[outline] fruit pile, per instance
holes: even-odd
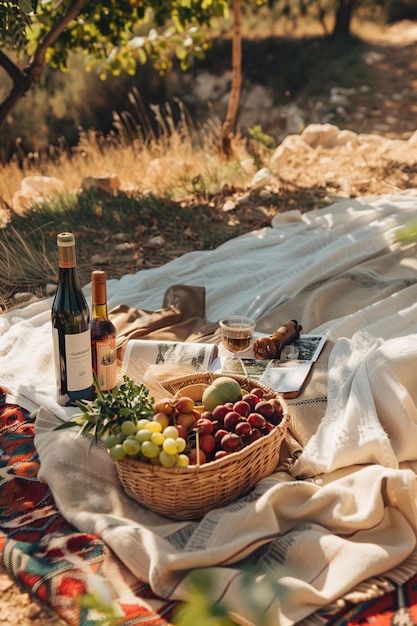
[[[278,398],[265,399],[263,388],[255,388],[244,394],[235,379],[219,376],[203,393],[201,404],[197,403],[189,396],[166,397],[155,402],[153,415],[148,419],[124,420],[116,432],[111,432],[104,441],[111,457],[115,460],[120,460],[126,456],[133,457],[145,462],[162,465],[164,467],[185,467],[189,465],[202,464],[218,459],[237,451],[266,435],[281,422],[283,415],[283,408]]]

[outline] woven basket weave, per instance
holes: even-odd
[[[284,409],[284,417],[280,424],[268,434],[240,450],[222,458],[200,465],[181,468],[164,468],[160,466],[148,464],[135,459],[126,457],[116,463],[119,478],[128,496],[152,511],[177,520],[183,520],[199,518],[211,509],[225,505],[248,492],[260,480],[273,473],[278,463],[280,446],[289,425],[290,419],[287,406],[282,396],[255,381],[237,376],[232,376],[246,392],[258,386],[263,389],[265,399],[278,397]],[[210,384],[218,375],[210,373],[187,376],[162,383],[168,391],[175,394],[184,387],[197,383]]]

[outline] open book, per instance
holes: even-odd
[[[223,345],[212,344],[179,342],[159,340],[130,340],[127,345],[123,361],[124,370],[129,370],[129,364],[139,360],[153,366],[160,365],[178,367],[180,374],[184,374],[184,367],[190,371],[211,371],[228,375],[239,375],[256,380],[282,394],[287,398],[293,398],[298,395],[314,363],[317,359],[326,341],[326,336],[305,334],[282,349],[280,359],[260,360],[254,358],[252,347],[243,353],[237,354],[227,351]],[[262,336],[259,332],[255,336]]]

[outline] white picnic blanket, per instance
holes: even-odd
[[[374,199],[346,200],[327,208],[301,215],[297,210],[279,214],[272,220],[271,227],[250,233],[227,242],[213,251],[199,251],[186,254],[161,267],[123,276],[120,280],[110,280],[108,284],[108,309],[123,304],[148,310],[157,310],[161,305],[165,291],[173,284],[181,283],[206,287],[206,314],[210,321],[217,321],[221,316],[234,313],[252,316],[257,320],[297,294],[338,276],[385,252],[399,228],[417,215],[417,191],[394,196],[385,196]],[[50,319],[51,299],[46,299],[0,316],[0,373],[2,381],[21,402],[35,406],[45,405],[54,412],[60,411],[53,399],[55,394]],[[406,269],[398,263],[397,275],[402,277]],[[91,298],[91,284],[85,288],[86,297]],[[375,271],[365,277],[369,281],[375,280]]]
[[[0,380],[21,402],[38,410],[35,441],[41,460],[41,478],[49,484],[63,514],[82,531],[99,534],[139,578],[149,581],[156,594],[179,599],[187,597],[189,570],[205,566],[215,575],[214,601],[224,598],[240,624],[256,624],[244,574],[253,570],[251,589],[270,624],[290,624],[303,619],[315,622],[318,609],[347,596],[363,599],[390,580],[404,580],[416,567],[417,510],[415,469],[417,465],[417,402],[413,373],[417,359],[417,285],[415,245],[399,248],[391,245],[399,228],[417,217],[417,191],[405,194],[342,202],[328,208],[302,215],[295,211],[278,216],[270,227],[230,241],[213,251],[190,253],[160,268],[143,271],[109,283],[109,307],[122,303],[150,310],[160,307],[164,291],[174,282],[206,286],[208,318],[213,321],[228,313],[249,314],[262,322],[287,302],[320,302],[321,309],[303,316],[318,323],[303,330],[326,332],[335,343],[329,366],[328,404],[325,417],[291,471],[261,481],[253,492],[230,506],[210,513],[199,523],[173,523],[132,503],[117,486],[114,467],[101,447],[87,453],[88,443],[71,432],[52,432],[58,417],[67,418],[75,410],[61,409],[55,404],[50,331],[50,301],[43,301],[0,317]],[[340,297],[346,311],[340,310],[331,294],[339,293],[335,287],[352,278],[352,299],[346,293]]]

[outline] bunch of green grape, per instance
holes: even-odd
[[[142,461],[162,466],[166,468],[177,467],[185,467],[189,465],[189,458],[185,452],[187,444],[186,440],[180,436],[177,428],[171,424],[164,428],[159,422],[146,419],[140,419],[136,422],[129,420],[123,421],[118,432],[110,434],[105,438],[104,443],[109,452],[110,457],[114,460],[120,460],[126,457],[132,457]]]

